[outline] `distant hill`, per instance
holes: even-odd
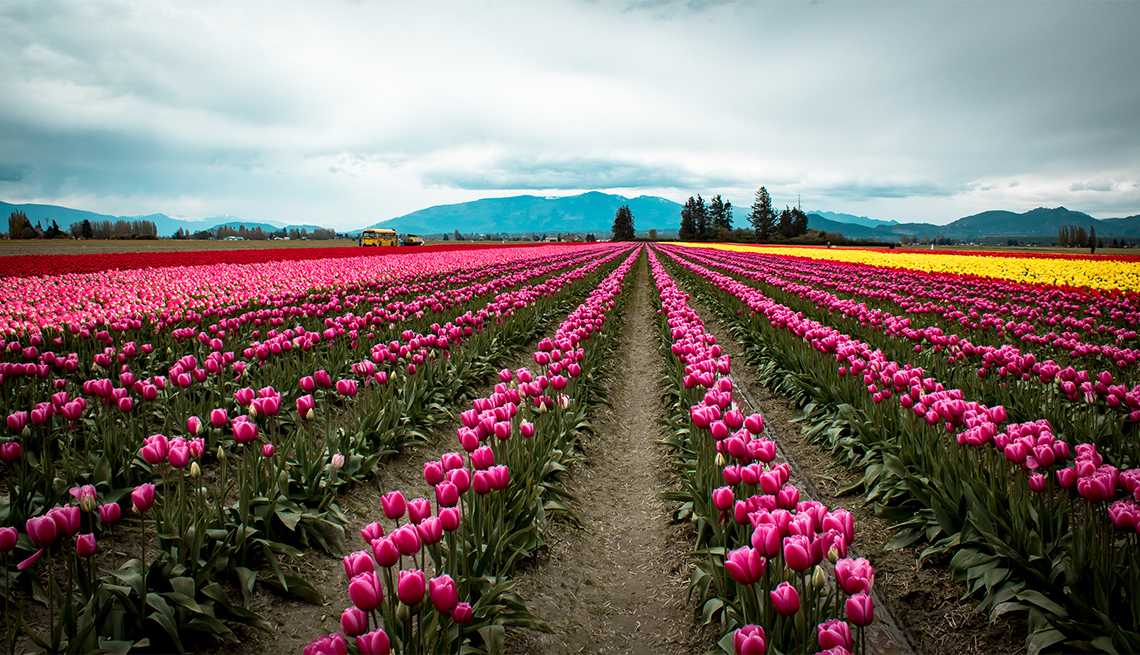
[[[615,213],[622,205],[628,204],[633,214],[636,230],[676,230],[679,223],[681,204],[659,197],[643,196],[632,198],[598,192],[588,192],[576,196],[560,197],[542,197],[527,195],[504,198],[489,198],[458,204],[434,206],[368,226],[374,228],[388,228],[416,234],[449,234],[457,230],[464,234],[502,233],[592,232],[609,234]]]
[[[857,225],[872,228],[882,225],[896,225],[899,223],[893,220],[887,221],[849,214],[821,211],[808,211],[808,216],[814,214],[824,219],[838,223],[843,224]]]
[[[869,227],[826,220],[820,213],[809,214],[809,227],[830,232],[840,232],[849,238],[895,241],[902,237],[945,237],[963,240],[977,240],[996,237],[1056,237],[1062,227],[1071,225],[1095,229],[1099,238],[1140,238],[1140,215],[1123,218],[1097,219],[1082,212],[1059,208],[1038,208],[1021,214],[1000,210],[992,210],[961,218],[944,226],[925,223],[899,223]]]

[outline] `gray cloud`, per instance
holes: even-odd
[[[1070,187],[1070,191],[1093,191],[1104,192],[1111,191],[1118,185],[1110,180],[1100,179],[1096,179],[1088,182],[1079,182],[1073,183]]]
[[[18,182],[24,179],[31,171],[32,167],[28,165],[12,164],[8,164],[0,163],[0,182]]]
[[[891,183],[883,180],[882,182],[864,182],[842,183],[824,187],[817,191],[824,196],[839,199],[881,199],[923,197],[951,197],[970,192],[979,186],[967,183],[959,184],[940,184],[928,181]]]
[[[524,190],[633,189],[638,188],[667,189],[687,189],[736,186],[748,183],[740,180],[696,173],[671,165],[651,165],[612,159],[579,157],[559,158],[512,158],[502,159],[485,168],[446,168],[429,171],[422,176],[426,184],[471,190],[515,189]]]

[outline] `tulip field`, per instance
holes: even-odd
[[[916,549],[921,561],[945,561],[981,613],[1025,617],[1028,647],[1043,652],[1140,652],[1140,345],[1140,265],[1125,258],[1047,257],[674,244],[599,243],[498,247],[344,248],[0,258],[0,391],[8,428],[0,436],[0,555],[4,564],[4,652],[193,652],[241,642],[244,634],[275,629],[253,606],[265,594],[297,599],[314,613],[336,612],[336,626],[309,636],[304,653],[497,653],[518,632],[552,630],[516,588],[521,566],[545,547],[553,523],[575,523],[575,500],[565,486],[581,463],[606,386],[634,284],[648,285],[657,333],[644,335],[665,376],[644,382],[644,393],[664,398],[659,445],[673,487],[665,495],[672,526],[690,542],[687,617],[713,634],[704,647],[727,653],[870,653],[876,621],[875,565],[860,553],[860,528],[852,512],[807,497],[763,414],[746,409],[736,377],[747,375],[714,338],[711,324],[731,334],[761,384],[797,405],[805,437],[854,473],[869,510],[893,523],[889,548]],[[386,468],[411,463],[432,493],[383,489],[367,523],[351,521],[342,504],[349,490],[377,482]],[[343,560],[343,583],[333,594],[306,578],[296,564],[319,553]],[[445,451],[421,462],[417,448],[442,441]]]

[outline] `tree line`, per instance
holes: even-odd
[[[747,219],[751,229],[733,229],[733,207],[730,201],[723,200],[719,194],[706,203],[700,194],[688,199],[682,209],[678,236],[681,241],[706,240],[767,243],[806,239],[823,241],[829,238],[838,242],[846,242],[839,234],[831,235],[817,230],[809,234],[807,215],[798,207],[786,207],[782,210],[775,210],[768,190],[763,186],[757,191]]]
[[[16,210],[9,214],[7,235],[9,239],[51,239],[65,237],[88,239],[158,239],[157,226],[153,221],[141,220],[91,221],[87,219],[71,224],[65,232],[54,219],[46,228],[38,220],[34,226],[24,211]]]
[[[1103,241],[1097,238],[1094,227],[1090,226],[1087,233],[1083,227],[1072,225],[1063,226],[1059,229],[1058,242],[1058,247],[1090,247],[1090,252],[1095,253],[1095,248],[1104,246]]]

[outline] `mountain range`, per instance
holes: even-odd
[[[433,206],[367,226],[423,235],[449,234],[457,230],[464,234],[504,233],[508,234],[592,232],[601,237],[610,231],[616,209],[629,204],[639,234],[655,228],[661,234],[675,234],[679,225],[681,204],[656,196],[627,197],[594,191],[566,197],[520,196],[482,199],[458,204]],[[1092,227],[1100,238],[1140,238],[1140,214],[1121,218],[1096,219],[1082,212],[1060,208],[1039,208],[1023,213],[995,210],[964,217],[946,225],[884,221],[855,215],[822,211],[808,211],[809,227],[858,239],[895,242],[902,238],[946,237],[964,240],[1015,237],[1055,238],[1062,226]],[[180,228],[192,233],[222,225],[277,231],[283,229],[321,229],[319,225],[287,225],[277,222],[254,222],[227,215],[191,221],[158,213],[142,216],[112,216],[88,211],[43,204],[13,204],[0,201],[0,229],[6,228],[2,217],[14,210],[23,210],[33,223],[40,222],[46,227],[54,219],[64,231],[75,221],[149,220],[155,223],[160,236],[171,236]],[[734,207],[734,225],[747,228],[748,207]]]

